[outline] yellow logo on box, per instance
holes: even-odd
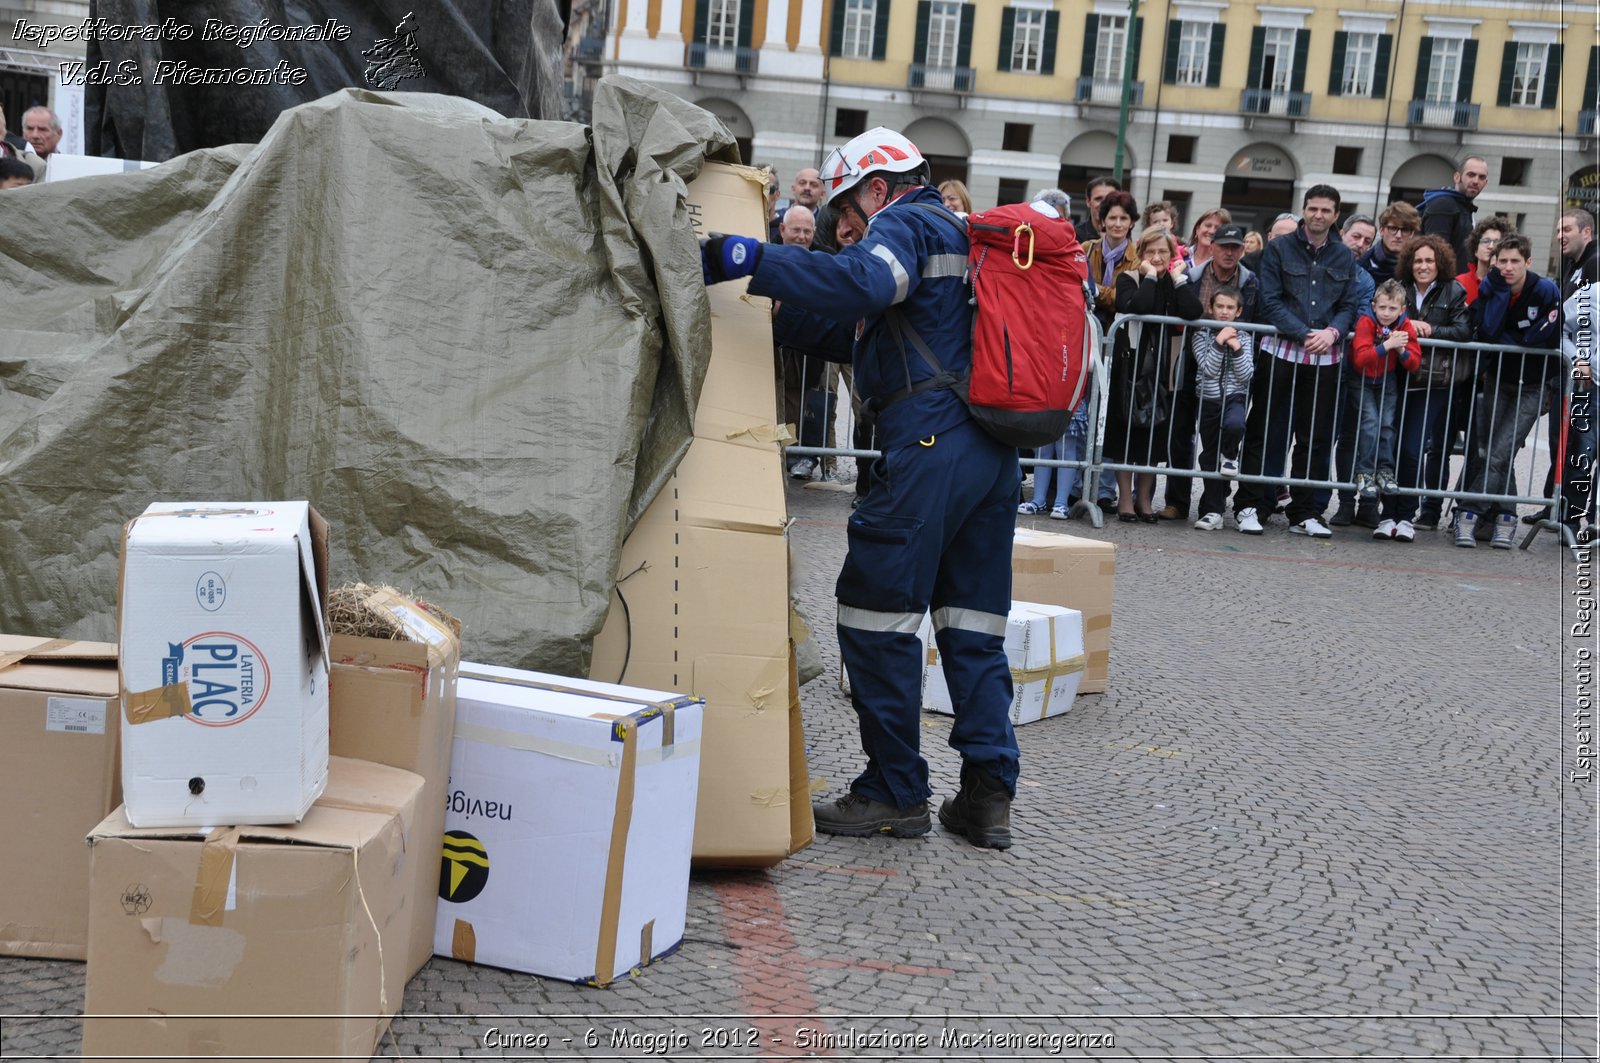
[[[439,893],[441,899],[457,903],[464,903],[477,897],[485,887],[489,873],[489,861],[483,842],[465,831],[452,830],[445,833],[443,840]]]

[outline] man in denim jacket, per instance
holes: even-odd
[[[1287,423],[1293,448],[1290,470],[1291,479],[1325,480],[1329,470],[1342,343],[1352,330],[1359,307],[1355,257],[1343,241],[1332,235],[1341,200],[1337,190],[1328,185],[1315,185],[1304,195],[1302,220],[1295,232],[1268,243],[1260,265],[1260,318],[1278,331],[1261,342],[1265,355],[1247,424],[1242,471],[1245,476],[1262,475],[1269,423]],[[1237,528],[1247,534],[1262,534],[1261,514],[1271,514],[1274,502],[1270,483],[1244,482],[1234,503]],[[1322,522],[1316,489],[1292,484],[1288,516],[1291,532],[1325,539],[1333,534]]]

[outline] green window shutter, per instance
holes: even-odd
[[[1309,52],[1310,31],[1304,29],[1296,30],[1294,50],[1294,65],[1291,81],[1291,91],[1297,93],[1303,93],[1305,89],[1305,78]]]
[[[696,0],[694,20],[694,43],[704,44],[707,40],[708,28],[709,0]]]
[[[1086,18],[1085,32],[1082,55],[1081,76],[1087,78],[1092,77],[1095,69],[1095,60],[1099,22],[1098,16],[1091,13]]]
[[[1144,20],[1143,16],[1136,16],[1134,20],[1130,44],[1132,60],[1132,80],[1137,81],[1139,77],[1141,50],[1143,36]]]
[[[739,17],[737,36],[737,43],[740,48],[751,48],[754,14],[754,0],[740,0]]]
[[[914,64],[926,64],[931,6],[931,0],[919,0],[918,5],[915,34],[914,55]]]
[[[1334,37],[1328,91],[1328,95],[1334,97],[1342,96],[1342,74],[1345,64],[1349,33],[1345,31],[1336,31]]]
[[[1002,12],[1002,18],[999,53],[997,64],[997,69],[1003,73],[1011,70],[1012,53],[1016,16],[1016,9],[1008,6]]]
[[[1433,42],[1433,38],[1424,35],[1420,40],[1414,83],[1413,100],[1421,101],[1426,99],[1430,71]]]
[[[1219,22],[1211,26],[1206,82],[1208,87],[1219,87],[1222,74],[1226,25]]]
[[[1377,40],[1373,79],[1374,97],[1386,99],[1389,94],[1389,78],[1393,37],[1389,34],[1379,34]]]
[[[1497,97],[1497,104],[1502,107],[1507,107],[1511,105],[1516,59],[1518,48],[1517,42],[1508,41],[1503,44],[1502,60]]]
[[[1265,29],[1259,26],[1253,28],[1246,84],[1248,88],[1257,89],[1262,88]]]
[[[833,0],[831,15],[830,45],[829,54],[834,57],[839,57],[842,53],[842,42],[846,9],[848,0]]]
[[[975,3],[964,3],[961,8],[957,59],[956,66],[963,68],[971,67],[971,41],[975,18]]]
[[[1548,46],[1540,104],[1541,109],[1554,109],[1558,101],[1558,92],[1563,56],[1563,46],[1558,43]]]
[[[1176,85],[1183,23],[1177,20],[1173,20],[1168,23],[1166,39],[1165,56],[1163,67],[1163,83]]]
[[[1580,109],[1591,109],[1600,110],[1600,45],[1591,45],[1584,94]]]
[[[1478,42],[1473,39],[1463,41],[1463,46],[1458,87],[1457,102],[1464,103],[1471,102],[1478,49]]]
[[[886,46],[890,17],[890,0],[877,0],[872,51],[872,59],[882,61],[886,54]]]
[[[1041,58],[1041,75],[1049,76],[1054,74],[1057,42],[1059,33],[1060,13],[1051,9],[1046,16],[1045,35]]]

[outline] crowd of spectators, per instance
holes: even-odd
[[[1478,495],[1454,502],[1453,542],[1511,547],[1519,510],[1504,499],[1537,491],[1533,483],[1517,484],[1517,459],[1540,416],[1548,415],[1550,467],[1541,498],[1555,498],[1555,476],[1562,474],[1561,511],[1519,514],[1526,523],[1555,517],[1582,542],[1596,534],[1592,491],[1596,428],[1588,389],[1594,320],[1580,337],[1580,309],[1594,306],[1600,259],[1593,215],[1577,207],[1561,213],[1557,236],[1562,258],[1555,278],[1535,273],[1531,241],[1503,216],[1476,219],[1475,201],[1489,181],[1486,162],[1474,155],[1462,160],[1450,187],[1428,191],[1420,204],[1392,201],[1376,217],[1342,211],[1341,192],[1326,183],[1308,188],[1297,212],[1279,214],[1264,235],[1236,224],[1223,207],[1202,210],[1186,231],[1174,203],[1138,201],[1111,177],[1096,177],[1083,190],[1075,223],[1087,258],[1086,305],[1114,335],[1102,459],[1108,463],[1170,469],[1161,507],[1155,507],[1155,472],[1105,472],[1097,484],[1083,484],[1077,470],[1038,465],[1018,512],[1066,520],[1080,502],[1115,511],[1123,522],[1190,521],[1203,532],[1225,528],[1229,499],[1236,530],[1261,535],[1281,508],[1292,533],[1322,539],[1355,524],[1384,542],[1414,542],[1418,530],[1439,529],[1448,492]],[[807,390],[832,387],[835,377],[809,365],[849,361],[850,331],[821,319],[801,321],[780,311],[775,323],[782,415],[791,424]],[[1033,455],[1040,460],[1081,461],[1090,435],[1084,404],[1067,435]],[[974,209],[970,192],[960,180],[938,185],[945,207],[964,216]],[[800,171],[789,202],[805,204],[817,233],[831,229],[802,184],[816,171]],[[797,479],[827,470],[802,458],[790,466]],[[857,410],[855,447],[871,447]],[[849,234],[830,234],[829,250],[850,242]],[[1196,508],[1195,483],[1185,470],[1204,472]],[[774,238],[791,223],[792,207],[775,225]]]

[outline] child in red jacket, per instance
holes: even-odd
[[[1351,347],[1352,362],[1361,375],[1358,426],[1354,461],[1355,487],[1361,499],[1396,493],[1395,462],[1397,398],[1404,385],[1398,373],[1414,371],[1421,366],[1421,352],[1416,331],[1405,312],[1405,291],[1399,280],[1389,279],[1376,288],[1371,308],[1357,320]]]

